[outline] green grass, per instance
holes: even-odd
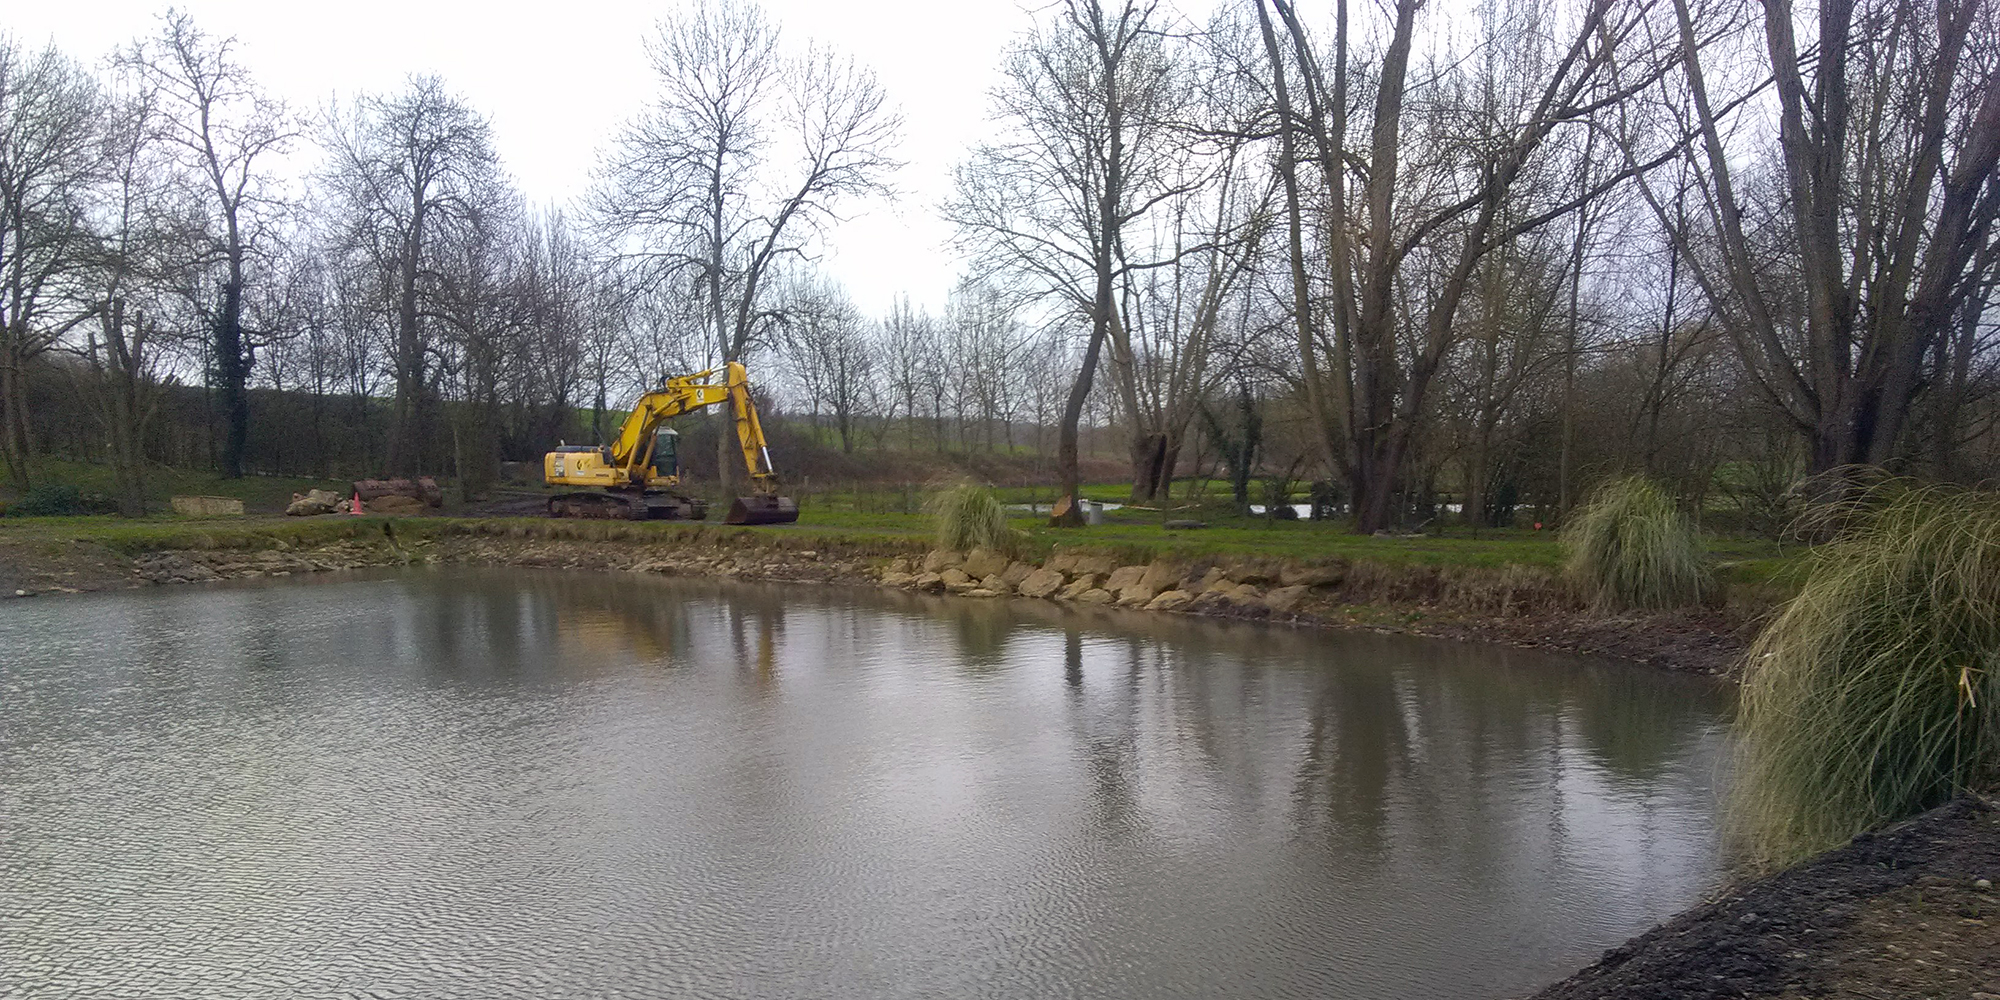
[[[1732,807],[1733,824],[1753,860],[1780,864],[1838,844],[1855,834],[1916,813],[2000,777],[2000,493],[1891,483],[1876,488],[1836,513],[1850,526],[1840,538],[1814,553],[1805,586],[1749,649],[1740,727],[1742,750]]]
[[[177,495],[219,496],[241,499],[250,512],[280,513],[295,493],[303,493],[313,488],[328,489],[344,493],[352,482],[298,477],[257,476],[228,479],[210,471],[149,467],[144,475],[149,509],[167,510],[170,497]],[[48,458],[43,458],[32,469],[35,482],[55,482],[75,485],[84,492],[115,496],[115,485],[112,469],[107,465]],[[17,493],[9,487],[4,493],[11,499]]]
[[[1613,480],[1600,487],[1562,532],[1565,571],[1578,583],[1595,611],[1662,610],[1699,604],[1714,588],[1713,576],[1698,532],[1664,491],[1645,477],[1633,476]]]

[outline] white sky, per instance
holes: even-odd
[[[566,202],[584,190],[597,151],[652,90],[640,40],[675,3],[596,0],[544,5],[367,0],[328,4],[274,3],[269,0],[177,0],[206,32],[239,40],[239,56],[268,91],[303,109],[318,108],[331,96],[394,89],[412,72],[436,72],[493,121],[499,152],[525,195],[534,203]],[[944,246],[951,229],[937,218],[936,206],[949,192],[951,167],[986,129],[987,100],[1004,45],[1030,23],[1026,9],[1012,0],[967,0],[939,3],[916,0],[763,0],[767,12],[793,44],[816,38],[872,67],[907,119],[901,158],[909,164],[894,180],[903,193],[892,203],[848,204],[822,267],[846,285],[862,310],[879,316],[899,293],[937,310],[961,267]],[[136,36],[155,31],[161,0],[18,1],[0,15],[0,31],[35,49],[51,40],[73,57],[92,61]]]

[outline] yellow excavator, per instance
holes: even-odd
[[[613,444],[596,446],[562,446],[544,456],[546,484],[588,488],[549,497],[548,512],[555,517],[627,519],[706,519],[708,501],[679,493],[678,433],[663,422],[690,411],[724,403],[730,403],[752,492],[734,501],[724,523],[747,525],[794,523],[799,517],[797,502],[778,494],[778,481],[772,469],[767,444],[749,389],[746,368],[733,361],[724,367],[662,380],[658,386],[635,401]]]

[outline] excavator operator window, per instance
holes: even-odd
[[[653,475],[661,477],[678,475],[678,461],[677,448],[678,434],[673,428],[662,428],[656,432],[652,456]]]

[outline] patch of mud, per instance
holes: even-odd
[[[1534,1000],[1607,1000],[1642,997],[1663,1000],[1705,1000],[1728,997],[1852,997],[1863,998],[2000,997],[2000,898],[1991,885],[2000,872],[2000,813],[1989,800],[1969,796],[1768,877],[1741,886],[1607,952],[1597,963],[1535,995]]]

